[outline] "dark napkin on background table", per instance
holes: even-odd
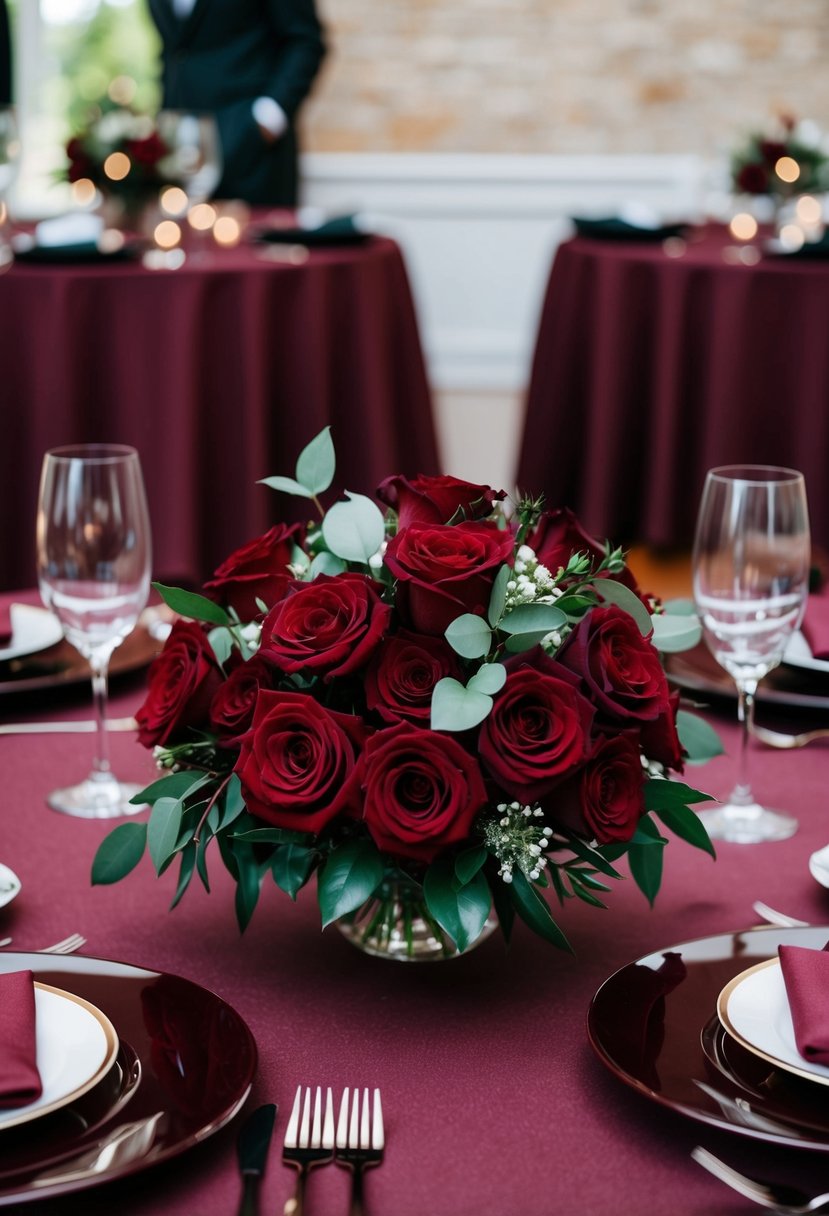
[[[829,952],[804,947],[780,945],[778,953],[793,1023],[796,1044],[801,1057],[810,1062],[829,1066]]]
[[[14,248],[14,260],[25,263],[62,264],[79,264],[121,262],[133,260],[138,256],[140,251],[134,246],[126,244],[117,249],[106,251],[99,248],[95,242],[83,242],[65,245],[40,245],[34,244],[28,247]]]
[[[6,646],[10,644],[12,640],[13,632],[11,618],[11,603],[6,601],[0,600],[0,646]]]
[[[683,235],[688,225],[678,224],[670,224],[651,227],[635,224],[618,217],[592,218],[580,217],[572,217],[577,233],[582,236],[604,239],[648,241],[659,241]]]
[[[36,1059],[36,1024],[35,1001],[32,971],[27,970],[0,975],[0,1108],[13,1108],[25,1106],[38,1099],[43,1091]]]
[[[354,216],[347,215],[333,218],[315,227],[276,227],[258,230],[255,235],[255,239],[271,243],[281,243],[300,244],[310,247],[321,247],[362,243],[369,238],[369,234],[357,227]]]
[[[765,252],[777,256],[785,258],[806,260],[811,259],[824,259],[829,258],[829,230],[817,241],[805,241],[803,245],[796,249],[787,250],[775,245],[770,248],[766,248]]]
[[[810,595],[807,602],[806,612],[801,627],[801,631],[809,645],[813,658],[825,660],[829,658],[829,595]]]

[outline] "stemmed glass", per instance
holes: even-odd
[[[216,120],[212,115],[172,110],[162,110],[157,117],[158,132],[169,150],[163,162],[165,173],[169,174],[171,180],[183,189],[188,199],[190,221],[195,220],[194,208],[208,199],[220,181],[222,170],[221,144]]]
[[[737,784],[725,804],[699,814],[711,837],[745,844],[785,838],[796,832],[797,821],[788,815],[769,810],[756,802],[748,777],[748,746],[758,682],[781,661],[788,638],[801,622],[807,597],[810,551],[808,513],[804,478],[798,471],[770,466],[725,466],[708,471],[698,516],[693,559],[694,596],[706,643],[719,664],[733,677],[738,690],[738,717],[742,727]]]
[[[133,448],[117,445],[83,445],[55,449],[45,454],[41,476],[36,524],[38,581],[42,599],[60,621],[66,638],[90,664],[97,726],[96,757],[89,777],[77,785],[57,790],[47,798],[52,809],[84,818],[107,818],[135,813],[143,808],[128,803],[141,787],[118,782],[110,769],[106,725],[107,680],[108,664],[113,651],[132,631],[149,595],[151,560],[150,526],[139,456]]]

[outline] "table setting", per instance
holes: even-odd
[[[728,1214],[752,1209],[724,1185],[720,1161],[739,1177],[821,1191],[829,1133],[824,1107],[829,1036],[821,1018],[829,956],[829,895],[809,867],[829,836],[822,809],[825,763],[820,741],[793,749],[763,744],[737,688],[747,669],[759,695],[795,632],[817,663],[819,612],[801,629],[810,565],[803,478],[787,470],[711,470],[728,495],[703,508],[694,560],[696,613],[641,591],[620,550],[595,542],[569,513],[521,504],[501,524],[502,492],[445,477],[387,478],[373,500],[353,494],[326,507],[336,465],[327,429],[303,448],[293,474],[270,477],[269,491],[304,498],[315,523],[279,526],[229,555],[199,592],[154,583],[154,653],[97,697],[100,729],[81,682],[0,701],[5,800],[0,850],[0,1206],[33,1212],[158,1212],[453,1213],[650,1211]],[[84,494],[80,469],[102,461],[88,450],[46,456],[36,557],[42,595],[70,645],[93,639],[115,658],[146,610],[150,537],[123,522],[130,495]],[[757,844],[710,838],[702,824],[746,775],[764,802],[786,814],[789,834]],[[733,692],[710,700],[668,681],[674,662],[692,655],[702,636],[722,663]],[[69,808],[51,793],[100,768],[102,735],[106,770],[134,793]],[[64,504],[72,486],[85,541],[66,546]],[[726,570],[739,605],[723,613],[713,578]],[[108,483],[129,453],[105,451]],[[53,484],[61,460],[75,466],[62,491]],[[775,705],[776,725],[792,735],[789,707]],[[118,614],[95,578],[118,590]],[[747,507],[759,482],[765,511]]]

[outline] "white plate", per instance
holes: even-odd
[[[784,652],[783,661],[788,665],[819,672],[829,672],[829,661],[813,658],[808,642],[801,631],[796,631],[790,636]]]
[[[47,609],[33,605],[13,603],[10,609],[12,629],[12,640],[10,644],[0,648],[0,662],[35,653],[56,644],[63,636],[62,628],[56,617]]]
[[[38,1118],[71,1102],[97,1084],[114,1062],[118,1049],[118,1037],[108,1018],[92,1004],[68,992],[36,982],[35,988],[37,1064],[43,1087],[41,1097],[25,1106],[0,1111],[0,1131]]]
[[[11,902],[19,892],[21,888],[21,882],[15,873],[8,867],[0,863],[0,908]]]
[[[717,1004],[717,1013],[724,1027],[743,1047],[786,1071],[829,1086],[829,1067],[811,1062],[802,1057],[797,1048],[785,984],[778,959],[771,959],[739,974],[720,993]]]

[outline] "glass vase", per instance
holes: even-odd
[[[422,962],[443,961],[467,953],[489,937],[498,925],[496,917],[490,914],[480,935],[462,952],[429,913],[421,885],[399,871],[390,871],[374,895],[356,911],[335,921],[339,931],[357,948],[370,955],[405,962]]]

